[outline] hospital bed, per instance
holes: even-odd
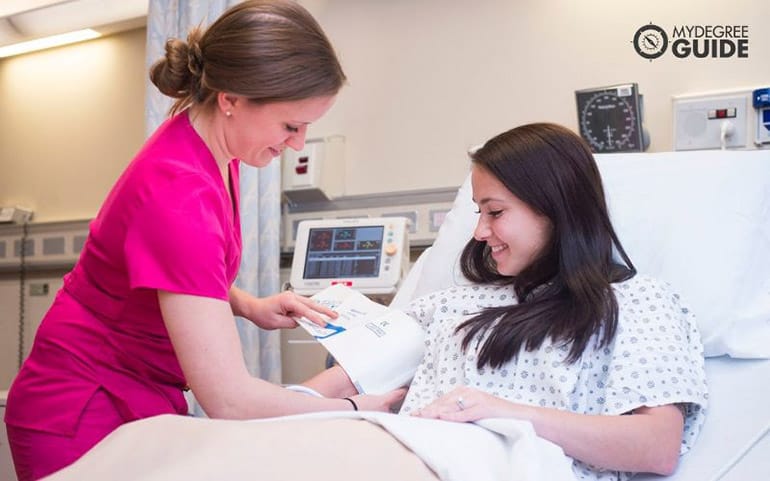
[[[613,221],[622,243],[639,271],[671,282],[696,313],[707,356],[706,365],[710,394],[707,420],[693,449],[682,458],[672,481],[732,481],[770,478],[770,300],[770,152],[693,152],[597,155]],[[552,448],[514,421],[504,426],[456,425],[444,433],[446,423],[384,414],[337,413],[281,418],[258,422],[217,421],[164,416],[124,425],[72,466],[49,478],[56,481],[75,479],[211,479],[206,467],[213,465],[220,479],[297,479],[299,467],[315,479],[380,479],[449,480],[558,479],[559,473],[527,472],[529,463],[563,465]],[[400,308],[417,296],[464,282],[455,261],[471,233],[476,219],[469,183],[466,179],[433,245],[418,258],[391,304]],[[494,445],[507,437],[505,429],[514,429],[513,438],[528,440],[529,444]],[[369,420],[368,429],[354,422],[356,415]],[[648,481],[662,477],[642,474],[633,479]],[[251,455],[236,456],[246,449]]]

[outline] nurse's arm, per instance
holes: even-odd
[[[351,410],[351,404],[343,399],[324,399],[290,391],[250,375],[244,363],[239,336],[233,318],[233,313],[228,302],[217,299],[159,291],[158,296],[161,312],[177,357],[187,382],[207,415],[214,418],[242,419],[257,418],[315,411],[338,410]],[[397,401],[395,394],[392,399],[382,400],[383,404]],[[372,408],[388,410],[385,406]]]

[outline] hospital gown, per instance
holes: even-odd
[[[487,367],[477,370],[476,363],[480,342],[474,340],[465,354],[461,348],[462,334],[454,335],[455,327],[485,307],[515,304],[516,298],[511,286],[462,286],[427,295],[412,302],[407,310],[426,330],[426,350],[403,405],[402,414],[415,411],[455,388],[465,385],[517,403],[561,409],[584,414],[620,415],[642,406],[651,407],[680,402],[686,414],[681,453],[686,452],[692,445],[704,420],[708,395],[706,386],[702,345],[693,314],[683,304],[668,284],[643,276],[636,277],[613,285],[619,307],[618,328],[614,339],[607,347],[587,349],[575,364],[565,362],[569,347],[546,341],[540,348],[530,352],[522,350],[518,357],[498,369]],[[633,473],[602,470],[575,460],[573,467],[576,477],[585,480],[628,480]],[[596,335],[588,346],[596,346]]]

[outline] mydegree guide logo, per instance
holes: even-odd
[[[638,55],[651,61],[660,57],[666,53],[670,44],[671,54],[680,59],[689,58],[748,58],[749,50],[749,25],[683,25],[675,26],[669,33],[660,26],[650,23],[640,27],[635,33],[632,42]]]

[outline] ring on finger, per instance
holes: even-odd
[[[457,407],[458,405],[459,410],[464,410],[466,407],[462,396],[459,396],[456,401]]]

